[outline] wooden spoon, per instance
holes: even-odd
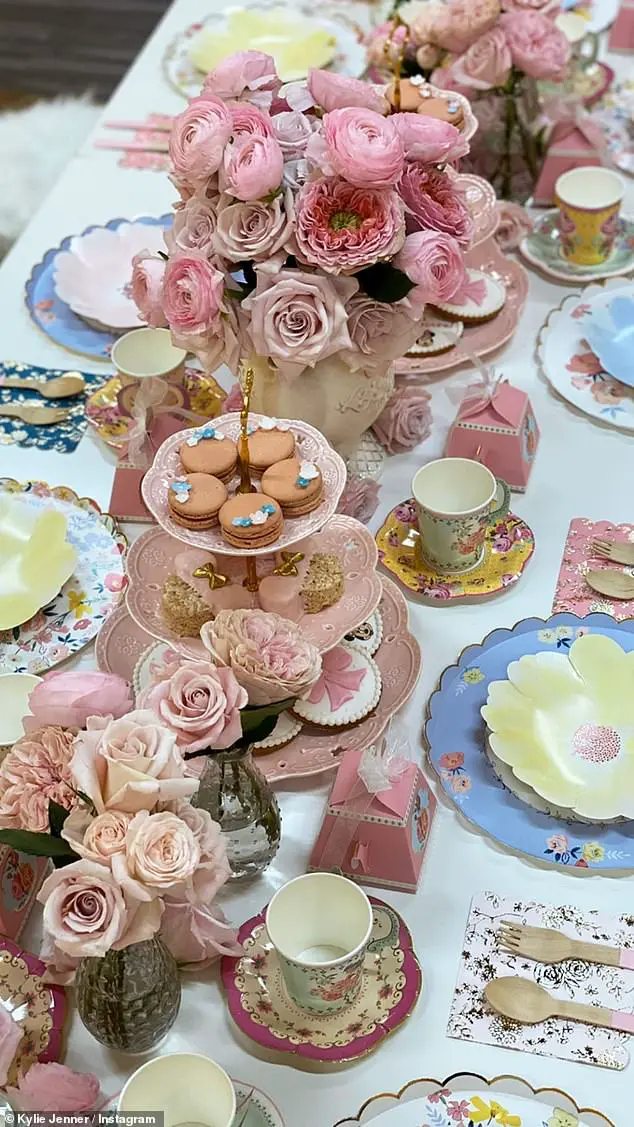
[[[46,399],[66,398],[78,395],[85,390],[85,380],[80,372],[69,372],[47,381],[31,378],[8,377],[0,379],[0,388],[5,388],[35,391]]]
[[[41,406],[31,406],[24,404],[0,404],[0,416],[10,417],[19,419],[29,425],[52,425],[64,422],[70,415],[70,411],[60,408],[53,408]]]
[[[634,599],[634,577],[620,571],[609,569],[589,570],[585,576],[586,581],[591,588],[601,594],[611,598],[622,599]]]
[[[553,1017],[560,1017],[573,1021],[634,1033],[634,1014],[592,1005],[561,1001],[533,981],[513,976],[496,978],[486,985],[484,992],[487,1001],[498,1013],[517,1022],[528,1024],[535,1024]]]

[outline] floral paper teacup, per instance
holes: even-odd
[[[559,223],[562,255],[572,263],[583,266],[601,264],[609,258],[619,227],[619,213],[624,190],[623,182],[620,176],[611,170],[593,166],[585,166],[569,170],[558,178],[555,185],[555,200],[559,209]]]
[[[419,469],[413,478],[412,491],[417,507],[421,552],[426,562],[439,573],[460,574],[471,570],[481,564],[484,554],[484,541],[488,526],[508,513],[510,493],[508,485],[493,475],[487,467],[474,460],[462,458],[442,458],[431,462]]]
[[[361,988],[364,960],[370,941],[373,923],[372,907],[365,893],[355,884],[344,877],[328,873],[312,873],[297,878],[284,885],[275,895],[267,908],[266,925],[269,938],[276,951],[287,992],[292,1001],[302,1009],[315,1014],[329,1014],[344,1009],[355,1001]]]

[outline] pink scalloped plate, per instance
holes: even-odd
[[[465,260],[469,267],[487,272],[504,283],[506,290],[506,301],[501,311],[492,319],[483,323],[472,325],[465,324],[464,333],[455,347],[444,353],[420,357],[403,357],[396,362],[395,370],[398,375],[433,375],[470,362],[467,353],[484,356],[498,349],[512,337],[516,330],[527,298],[529,282],[527,270],[518,262],[505,256],[492,236],[467,252]]]
[[[382,595],[381,579],[376,571],[378,552],[373,537],[364,526],[351,517],[335,515],[320,534],[294,545],[294,552],[303,553],[306,563],[315,552],[336,554],[343,564],[345,587],[343,596],[334,606],[316,614],[294,614],[290,607],[280,607],[279,613],[297,622],[305,636],[323,651],[338,644],[347,633],[369,617],[378,605]],[[143,630],[154,637],[168,643],[189,656],[198,658],[206,653],[199,639],[181,637],[172,632],[162,616],[161,591],[167,576],[177,573],[185,582],[190,577],[175,565],[175,558],[184,553],[183,545],[161,529],[152,528],[138,538],[130,550],[127,563],[129,585],[126,594],[128,611]],[[224,557],[217,570],[230,580],[226,586],[214,592],[215,606],[223,607],[223,592],[233,592],[245,577],[245,565],[241,557]],[[258,573],[261,577],[270,576],[276,564],[275,554],[258,558]],[[261,607],[257,593],[250,594],[244,588],[245,606]],[[301,575],[276,580],[299,589],[302,579]],[[227,607],[236,606],[230,596]]]
[[[260,548],[236,550],[226,543],[218,527],[205,531],[193,531],[180,526],[171,519],[167,497],[170,482],[184,474],[178,450],[193,430],[183,430],[169,437],[158,450],[152,466],[143,479],[142,492],[147,507],[164,530],[180,541],[222,555],[260,556],[289,547],[320,530],[334,514],[346,481],[347,472],[344,461],[334,450],[319,431],[303,421],[290,420],[296,440],[298,456],[319,466],[324,484],[324,499],[317,509],[302,517],[285,520],[282,534],[275,544]],[[224,435],[237,441],[240,433],[240,414],[235,412],[221,416],[214,421],[214,427]],[[252,412],[249,417],[252,423],[259,423],[266,417]],[[238,487],[237,475],[228,486],[230,496]]]
[[[477,175],[469,173],[457,173],[448,166],[447,173],[453,181],[456,188],[463,193],[468,208],[474,222],[475,228],[471,244],[471,250],[493,236],[498,228],[500,219],[497,199],[494,188],[488,181]]]
[[[46,965],[35,956],[22,949],[5,937],[0,937],[0,1003],[21,1027],[24,1033],[8,1071],[7,1083],[12,1085],[37,1062],[45,1063],[58,1061],[62,1054],[63,1042],[63,1028],[66,1011],[66,996],[63,987],[45,982]]]
[[[135,621],[129,613],[125,605],[121,605],[108,618],[97,637],[96,641],[95,654],[98,667],[102,672],[115,673],[131,683],[136,665],[142,655],[154,641],[153,637],[146,633]]]

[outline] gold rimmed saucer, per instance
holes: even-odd
[[[119,375],[115,375],[90,396],[86,403],[86,416],[98,435],[108,446],[117,449],[125,445],[129,429],[133,419],[120,408],[119,395],[122,386]],[[180,396],[181,402],[177,405],[186,407],[203,418],[215,418],[220,412],[226,393],[213,377],[195,368],[186,367]]]

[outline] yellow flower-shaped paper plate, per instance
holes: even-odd
[[[19,494],[8,493],[0,496],[0,630],[9,630],[25,622],[55,597],[72,574],[78,557],[76,549],[66,540],[67,518],[63,513],[52,507],[38,511],[25,503]]]
[[[304,78],[310,69],[324,67],[333,59],[337,48],[337,41],[330,31],[317,20],[311,20],[287,7],[280,6],[270,9],[236,8],[226,13],[224,32],[206,26],[194,40],[189,49],[189,56],[196,69],[204,74],[216,67],[221,60],[235,52],[248,49],[256,50],[272,55],[275,59],[277,72],[284,83]]]
[[[547,651],[524,656],[508,666],[508,679],[490,683],[487,703],[480,709],[490,731],[489,744],[496,758],[511,767],[514,775],[548,801],[598,823],[618,818],[634,818],[634,652],[626,653],[616,641],[599,633],[579,636],[567,653]]]

